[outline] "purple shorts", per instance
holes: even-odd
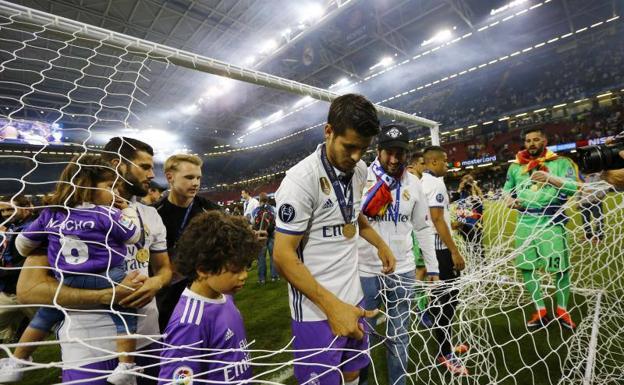
[[[80,368],[91,369],[91,370],[72,369],[64,370],[62,372],[62,379],[63,383],[73,381],[80,381],[83,383],[91,385],[106,385],[108,384],[106,380],[107,376],[115,369],[118,364],[117,358],[109,360],[98,362],[83,366]],[[92,378],[102,377],[96,380]]]
[[[293,343],[295,351],[294,374],[299,384],[322,385],[338,385],[342,383],[341,372],[357,372],[368,365],[370,361],[369,352],[369,341],[367,333],[362,340],[345,337],[335,337],[331,330],[328,321],[304,321],[300,322],[292,320],[292,333],[295,338]],[[330,346],[330,350],[322,350]]]

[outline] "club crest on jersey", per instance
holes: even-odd
[[[438,193],[436,196],[436,201],[440,203],[442,203],[444,200],[444,195],[442,193]]]
[[[278,211],[278,215],[281,221],[285,223],[289,223],[294,220],[296,215],[295,208],[291,205],[287,203],[283,203],[280,207]]]
[[[331,190],[331,186],[328,179],[325,177],[321,177],[320,180],[320,186],[323,193],[327,195],[330,195]]]
[[[408,190],[404,190],[402,196],[404,200],[408,201],[410,198],[410,194]]]
[[[193,371],[190,367],[186,366],[182,366],[175,369],[173,373],[172,380],[172,384],[177,385],[193,385]]]
[[[386,134],[387,136],[393,138],[391,139],[395,139],[401,136],[401,132],[397,128],[393,128],[386,132]]]

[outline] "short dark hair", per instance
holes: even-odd
[[[227,216],[219,211],[212,210],[201,214],[192,219],[175,246],[177,271],[188,278],[192,282],[198,278],[197,270],[210,274],[219,274],[225,269],[237,271],[247,267],[257,256],[261,247],[246,218],[238,216]]]
[[[102,159],[106,162],[110,163],[111,161],[116,159],[122,161],[131,161],[135,159],[138,151],[143,151],[152,156],[154,155],[153,147],[137,139],[126,137],[112,137],[104,147],[102,155]]]
[[[530,133],[534,132],[538,132],[543,136],[544,136],[545,138],[546,134],[543,128],[538,126],[533,126],[535,127],[528,127],[522,130],[521,137],[523,141],[525,139],[527,134]]]
[[[366,137],[371,137],[380,133],[380,125],[374,105],[362,95],[354,94],[345,94],[334,99],[330,106],[327,123],[332,126],[333,131],[339,136],[344,135],[348,128],[352,128],[360,135]]]
[[[30,199],[24,195],[20,194],[19,194],[15,196],[8,195],[1,198],[0,197],[0,202],[9,203],[13,202],[12,203],[14,206],[22,208],[31,207],[32,203]]]
[[[433,145],[425,148],[422,152],[423,158],[427,153],[431,152],[446,153],[446,151],[443,147],[434,145]]]
[[[259,195],[259,202],[262,203],[268,203],[268,196],[265,192],[261,192]]]
[[[418,159],[423,158],[424,158],[423,152],[419,151],[413,151],[410,158],[409,164],[413,164],[417,163]]]

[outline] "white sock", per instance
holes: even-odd
[[[344,385],[358,385],[359,381],[359,377],[355,378],[353,381],[347,382],[345,382]]]

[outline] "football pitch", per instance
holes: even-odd
[[[453,377],[435,361],[434,351],[437,347],[431,331],[419,326],[414,316],[411,332],[411,346],[408,384],[536,384],[581,383],[586,370],[587,359],[591,354],[591,333],[594,328],[596,297],[593,293],[606,288],[601,301],[604,314],[600,317],[595,340],[597,357],[593,372],[596,377],[612,379],[593,383],[623,383],[624,379],[620,365],[624,358],[622,347],[623,319],[612,306],[621,305],[624,294],[624,259],[620,253],[623,242],[620,229],[624,220],[621,195],[610,195],[605,201],[605,238],[599,245],[593,245],[583,239],[581,215],[573,208],[569,209],[568,235],[573,267],[572,285],[576,288],[589,289],[591,294],[573,289],[569,307],[573,318],[580,326],[574,333],[553,322],[546,328],[529,331],[524,324],[534,310],[527,295],[523,290],[512,263],[499,265],[496,272],[502,281],[489,284],[474,282],[487,289],[482,298],[465,298],[472,303],[487,302],[487,306],[460,306],[456,318],[461,321],[455,329],[455,342],[470,342],[470,349],[463,359],[470,372],[468,377]],[[283,280],[259,285],[255,266],[244,289],[236,295],[236,303],[243,316],[251,346],[255,374],[266,371],[272,372],[262,376],[261,380],[295,384],[291,366],[292,354],[288,352],[270,353],[282,349],[293,349],[288,344],[291,339],[287,285]],[[513,251],[511,240],[515,224],[515,215],[495,201],[486,205],[484,219],[484,243],[486,247],[486,261],[480,261],[469,255],[468,263],[488,265],[492,258],[502,257]],[[384,344],[373,341],[376,346],[371,353],[375,369],[369,373],[369,384],[387,384]],[[60,369],[52,368],[28,372],[22,384],[51,384],[59,381]],[[46,346],[37,350],[33,359],[39,363],[60,361],[60,352],[57,346]],[[545,290],[545,298],[551,315],[553,289]],[[472,277],[479,277],[478,269],[473,266],[465,273]],[[385,323],[378,326],[379,334],[385,333]],[[496,276],[490,271],[487,276]]]

